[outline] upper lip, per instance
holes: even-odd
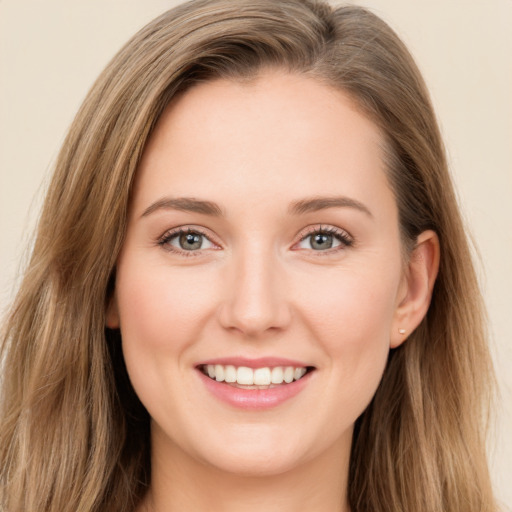
[[[216,358],[205,360],[197,364],[198,367],[209,365],[225,365],[223,366],[231,365],[237,367],[259,368],[268,367],[280,367],[278,366],[287,367],[287,366],[294,367],[310,367],[312,366],[300,361],[286,358],[276,357],[244,358],[246,357],[219,357]]]

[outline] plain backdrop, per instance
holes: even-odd
[[[510,507],[512,503],[512,346],[510,331],[512,322],[512,32],[512,0],[361,0],[353,3],[367,6],[391,25],[409,46],[427,81],[443,132],[462,208],[479,253],[477,264],[488,307],[496,366],[501,395],[496,432],[490,448],[492,473],[498,497]],[[5,309],[13,296],[26,248],[31,242],[33,228],[57,152],[72,118],[96,76],[125,41],[149,20],[180,2],[168,0],[0,0],[0,308]]]

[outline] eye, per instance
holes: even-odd
[[[173,250],[179,252],[183,251],[188,252],[193,252],[207,249],[216,248],[215,244],[205,235],[197,230],[189,229],[179,229],[166,234],[158,243],[169,250]]]
[[[329,251],[327,250],[351,246],[353,242],[352,238],[345,231],[330,226],[329,228],[318,228],[303,237],[296,246],[299,249],[307,249],[317,251]]]

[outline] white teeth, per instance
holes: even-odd
[[[215,365],[215,379],[219,382],[225,381],[224,380],[224,367],[221,365]]]
[[[305,375],[306,371],[306,369],[304,368],[295,368],[294,373],[294,380],[298,380],[303,376]]]
[[[235,367],[231,365],[229,365],[225,367],[225,373],[224,371],[225,378],[225,382],[230,383],[236,382],[237,378],[237,371]]]
[[[294,375],[294,368],[292,367],[286,367],[284,371],[284,380],[286,383],[290,383],[293,381]]]
[[[272,369],[272,371],[271,380],[272,384],[282,384],[282,383],[284,379],[283,374],[283,368],[281,367],[276,367]]]
[[[236,367],[232,365],[223,365],[217,364],[215,365],[207,365],[203,368],[203,372],[213,379],[219,382],[234,383],[251,386],[269,386],[272,384],[276,385],[286,383],[290,383],[303,377],[307,372],[306,367],[294,367],[290,366],[284,367],[265,367],[253,369],[248,367]]]
[[[254,370],[254,384],[257,385],[270,385],[271,383],[271,372],[270,368],[266,367],[268,368],[259,368]]]
[[[254,383],[254,373],[252,369],[247,367],[239,367],[237,370],[237,376],[236,381],[238,384],[249,385],[253,385]]]

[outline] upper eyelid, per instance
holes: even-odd
[[[209,240],[213,244],[217,246],[222,247],[222,245],[215,236],[210,234],[203,228],[198,226],[192,225],[182,225],[177,227],[166,230],[157,240],[157,244],[162,244],[179,235],[185,233],[197,233]],[[200,252],[201,250],[191,251],[189,252]]]
[[[308,226],[300,230],[296,236],[299,237],[297,241],[302,241],[307,237],[317,233],[326,232],[330,234],[337,235],[344,235],[348,238],[353,241],[354,239],[350,232],[345,229],[335,226],[327,224],[317,224]]]
[[[162,239],[175,236],[179,234],[186,233],[197,233],[207,238],[213,242],[210,238],[215,238],[207,232],[204,228],[198,226],[192,225],[185,225],[167,229],[158,239]]]

